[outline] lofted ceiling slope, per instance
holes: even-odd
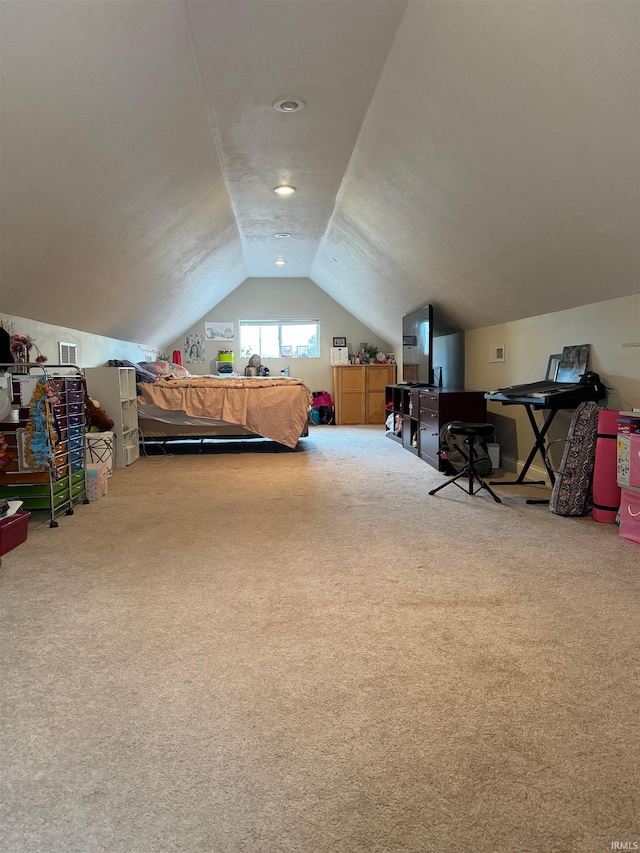
[[[639,292],[640,288],[638,4],[627,0],[505,3],[500,0],[456,0],[120,0],[0,0],[0,307],[1,311],[121,339],[167,345],[248,277],[308,276],[383,339],[394,340],[402,313],[430,300],[458,328],[470,329]],[[304,98],[305,108],[289,115],[274,111],[271,103],[281,98]],[[288,200],[272,193],[279,182],[297,187]]]

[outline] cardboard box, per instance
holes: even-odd
[[[617,483],[621,486],[626,486],[630,485],[630,435],[622,434],[617,434]]]
[[[640,433],[640,416],[620,417],[617,418],[617,430],[618,434],[627,434]]]
[[[31,513],[27,511],[19,511],[13,515],[0,520],[0,555],[4,554],[26,541],[28,533],[28,523]]]

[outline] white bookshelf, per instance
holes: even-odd
[[[135,369],[127,367],[96,367],[86,368],[84,372],[89,395],[99,400],[101,406],[114,422],[115,467],[125,467],[139,459],[139,444],[138,421],[136,401],[136,382]]]

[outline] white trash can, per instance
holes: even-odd
[[[500,468],[500,445],[496,443],[487,443],[487,451],[489,455],[492,467],[494,470]]]
[[[86,449],[85,458],[87,464],[92,464],[105,463],[107,477],[111,476],[113,471],[114,455],[114,437],[113,432],[102,432],[86,433],[85,438]]]

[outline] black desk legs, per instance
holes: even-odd
[[[529,485],[540,484],[545,485],[545,481],[526,481],[525,477],[535,457],[536,453],[540,453],[552,486],[555,484],[555,475],[548,461],[545,451],[545,438],[558,410],[549,409],[541,429],[538,429],[531,405],[524,403],[535,438],[535,442],[523,467],[517,479],[513,481],[490,481],[490,485]],[[548,500],[539,500],[529,499],[525,502],[530,504],[537,503],[548,503]]]

